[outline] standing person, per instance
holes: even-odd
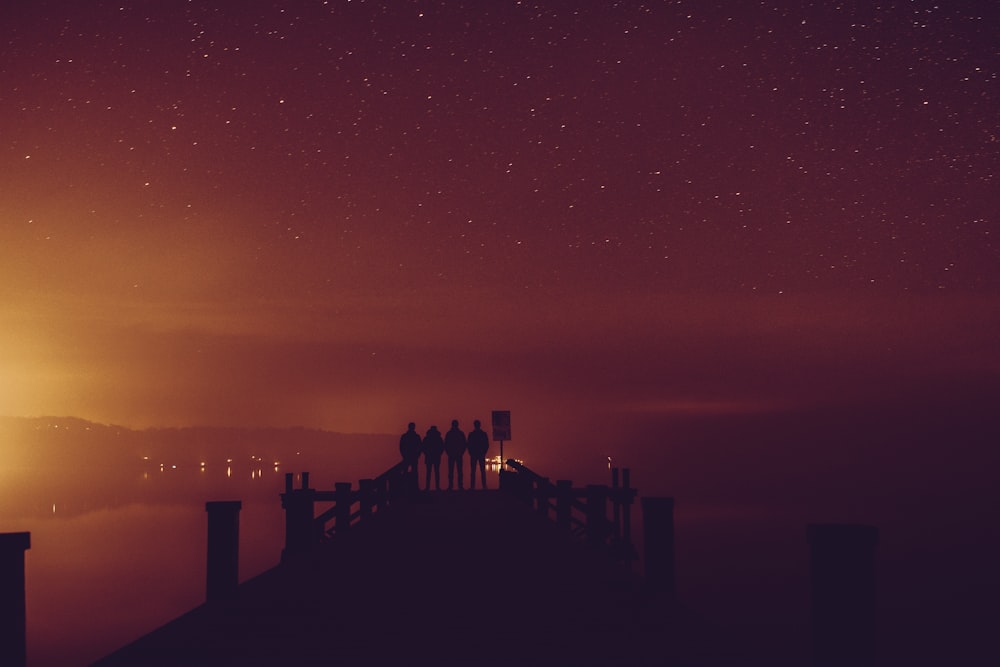
[[[469,433],[468,438],[468,449],[470,460],[470,488],[475,489],[476,468],[478,464],[481,475],[482,488],[486,489],[485,457],[489,447],[489,440],[486,432],[481,429],[481,425],[479,420],[474,420],[474,430]]]
[[[408,483],[408,488],[416,489],[418,482],[418,467],[419,459],[422,448],[422,441],[415,429],[415,423],[409,422],[407,431],[400,437],[399,448],[404,466],[404,474],[413,481]]]
[[[467,446],[465,433],[459,429],[459,422],[453,419],[451,429],[446,433],[444,446],[448,457],[448,491],[453,490],[453,481],[455,469],[457,468],[458,486],[458,490],[464,490],[462,459]]]
[[[444,443],[441,435],[436,426],[432,425],[426,434],[423,440],[423,451],[426,468],[426,479],[425,490],[430,490],[430,483],[432,468],[434,473],[435,483],[436,490],[440,491],[440,469],[441,457],[444,450]]]

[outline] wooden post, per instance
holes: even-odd
[[[282,506],[285,511],[285,547],[282,554],[282,560],[291,555],[296,555],[306,552],[314,546],[317,538],[316,528],[314,526],[314,502],[313,489],[298,489],[282,495]]]
[[[571,529],[572,484],[572,480],[557,480],[556,487],[556,521],[557,525],[567,530]]]
[[[673,511],[674,507],[674,499],[669,497],[643,497],[641,501],[643,514],[645,570],[645,580],[650,590],[662,595],[670,601],[675,597],[675,556]]]
[[[534,500],[534,496],[535,480],[528,474],[519,473],[517,478],[518,482],[517,489],[518,493],[525,503],[530,507]]]
[[[335,485],[336,504],[335,527],[337,534],[345,533],[350,528],[351,502],[351,482],[337,482]]]
[[[537,485],[537,512],[544,517],[548,518],[549,497],[551,493],[551,485],[549,479],[546,477],[539,477]]]
[[[498,488],[501,490],[505,490],[509,491],[514,488],[518,480],[518,472],[511,470],[506,470],[504,467],[505,463],[501,463],[500,469],[498,473]]]
[[[30,548],[30,532],[0,533],[0,664],[16,667],[25,667],[27,662],[26,653],[25,558],[24,552]]]
[[[370,517],[376,501],[376,489],[374,480],[370,479],[361,479],[359,482],[359,512],[360,510],[359,521],[365,521]]]
[[[617,542],[621,537],[621,509],[622,505],[621,490],[619,482],[619,469],[615,466],[612,470],[612,492],[613,522],[612,526],[613,532],[613,539]]]
[[[624,543],[629,549],[629,557],[631,560],[631,507],[635,493],[635,490],[630,487],[630,469],[625,467],[622,471],[622,484],[624,496],[622,510],[622,539]]]
[[[230,599],[235,596],[238,588],[239,534],[239,513],[241,509],[241,501],[215,501],[206,503],[206,510],[208,514],[208,531],[206,597],[208,601]]]
[[[403,474],[395,474],[390,476],[385,480],[387,491],[388,504],[391,506],[399,502],[403,493],[403,486],[405,479],[409,476],[407,472]]]
[[[413,497],[418,490],[418,475],[416,471],[406,471],[392,474],[389,478],[389,505],[401,503]]]
[[[876,637],[875,632],[876,612],[875,550],[878,539],[878,530],[875,526],[852,524],[816,524],[807,526],[807,539],[811,549],[811,576],[814,664],[818,667],[870,666],[875,664]]]
[[[381,511],[388,505],[389,499],[389,479],[383,476],[376,479],[375,498],[375,508],[376,512]]]
[[[605,542],[607,531],[607,514],[606,510],[608,490],[606,486],[590,484],[586,486],[586,517],[587,521],[586,526],[587,543],[592,546],[599,546]]]

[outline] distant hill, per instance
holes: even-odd
[[[398,436],[383,434],[346,434],[307,428],[184,427],[135,430],[121,426],[95,423],[72,417],[0,417],[0,514],[50,512],[52,503],[84,509],[133,502],[162,501],[184,487],[198,498],[224,488],[244,495],[265,492],[270,496],[280,490],[285,472],[312,472],[313,487],[324,488],[336,481],[353,481],[378,475],[398,460]],[[243,487],[256,478],[253,488]]]
[[[73,417],[0,417],[0,444],[8,465],[65,464],[104,466],[108,463],[107,457],[116,458],[133,456],[170,459],[172,463],[196,464],[209,458],[229,458],[248,455],[274,460],[294,448],[310,452],[350,454],[353,458],[377,450],[376,461],[386,447],[392,448],[394,457],[396,436],[384,434],[346,434],[302,427],[284,428],[190,427],[134,430],[123,426],[96,423]]]

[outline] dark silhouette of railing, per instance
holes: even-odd
[[[631,508],[638,491],[630,486],[629,470],[612,469],[612,485],[589,485],[575,488],[571,480],[559,480],[555,483],[513,459],[509,459],[501,480],[501,490],[520,496],[544,516],[554,519],[555,523],[592,546],[606,549],[613,558],[630,566],[637,556],[631,537]],[[359,480],[357,489],[349,482],[337,482],[331,492],[309,488],[309,472],[301,472],[301,488],[294,488],[294,473],[286,473],[282,505],[286,514],[286,537],[282,560],[307,552],[336,535],[348,532],[352,526],[367,519],[392,504],[410,499],[417,491],[417,476],[400,462],[374,478]],[[319,503],[330,503],[317,514]]]
[[[874,552],[878,530],[870,526],[835,524],[808,526],[808,537],[811,546],[815,667],[866,666],[874,663]],[[638,491],[630,486],[630,469],[612,469],[612,485],[589,485],[575,488],[570,480],[552,481],[511,458],[500,476],[500,491],[520,497],[536,511],[594,548],[606,550],[613,559],[629,567],[637,557],[631,534],[631,509]],[[309,474],[302,472],[302,488],[293,489],[294,474],[286,474],[286,491],[281,497],[286,513],[286,543],[282,561],[306,553],[391,505],[411,500],[417,493],[417,475],[399,463],[373,479],[360,480],[357,490],[349,483],[336,483],[334,491],[321,491],[309,488]],[[642,498],[645,580],[649,591],[671,601],[675,596],[673,498]],[[316,515],[316,503],[331,502],[328,508]]]
[[[344,534],[354,525],[367,519],[391,505],[410,497],[416,488],[416,473],[407,470],[402,461],[374,478],[360,479],[356,490],[350,481],[335,483],[333,492],[309,488],[309,472],[301,472],[301,488],[294,488],[294,473],[287,473],[285,477],[285,491],[281,496],[282,504],[286,517],[286,536],[282,559],[305,553],[337,534]],[[317,503],[332,503],[317,515]]]
[[[630,486],[630,470],[612,468],[612,486],[590,484],[583,487],[574,487],[571,480],[558,480],[553,485],[550,480],[513,459],[508,459],[506,465],[514,471],[503,474],[501,488],[520,495],[542,515],[554,519],[555,523],[583,540],[590,546],[605,548],[613,558],[629,566],[637,556],[631,537],[631,509],[638,491]],[[610,517],[608,513],[609,502],[611,507]]]

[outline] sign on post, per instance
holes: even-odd
[[[492,440],[501,442],[511,440],[510,411],[495,411],[492,412],[492,429],[493,433]]]

